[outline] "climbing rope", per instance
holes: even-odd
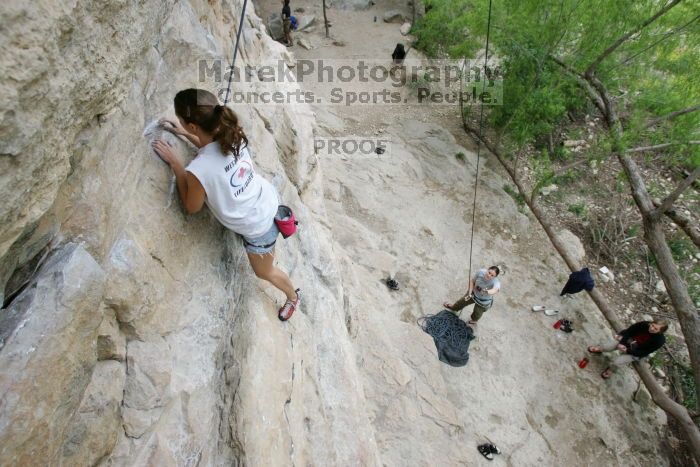
[[[455,314],[447,310],[443,310],[436,314],[420,317],[417,321],[420,327],[433,338],[438,351],[438,355],[440,360],[453,366],[462,366],[466,364],[469,358],[468,348],[471,340],[475,337],[471,328]]]
[[[450,344],[455,348],[463,348],[465,343],[469,342],[472,338],[472,333],[464,321],[460,320],[456,314],[448,311],[444,311],[439,313],[422,317],[418,319],[419,324],[423,330],[434,338]]]
[[[228,83],[225,97],[224,102],[224,107],[227,103],[229,98],[232,79],[234,71],[235,61],[236,61],[239,43],[244,21],[246,8],[247,4],[247,0],[244,0],[240,21],[236,37],[236,40],[234,48],[232,62],[230,68]]]
[[[480,159],[481,143],[483,131],[483,120],[484,112],[483,93],[485,92],[486,82],[486,71],[488,59],[490,39],[492,8],[492,0],[489,1],[486,42],[484,62],[484,75],[482,78],[482,88],[480,109],[479,130],[479,136],[477,142],[477,159],[475,176],[472,215],[471,232],[469,254],[469,268],[468,277],[471,281],[473,243],[475,222],[476,204],[478,189]]]

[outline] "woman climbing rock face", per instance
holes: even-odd
[[[179,194],[186,212],[191,214],[200,211],[205,203],[219,222],[229,229],[242,236],[249,261],[257,277],[266,280],[285,293],[287,301],[278,311],[279,320],[285,321],[290,318],[300,303],[300,290],[295,288],[287,274],[274,265],[274,248],[279,231],[274,221],[279,202],[276,190],[268,181],[256,173],[247,147],[248,141],[238,121],[237,115],[228,107],[220,105],[215,95],[205,90],[197,89],[187,89],[177,93],[174,99],[175,112],[179,121],[163,120],[165,128],[177,135],[184,136],[199,149],[195,158],[185,167],[175,155],[170,146],[161,140],[153,141],[153,149],[172,169],[175,174]]]

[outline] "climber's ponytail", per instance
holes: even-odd
[[[213,135],[213,139],[219,143],[223,153],[232,152],[236,161],[240,154],[241,146],[246,147],[249,142],[238,122],[237,116],[230,108],[220,105],[215,95],[205,90],[192,88],[178,92],[174,99],[175,113],[183,120],[188,123],[193,123],[197,125],[204,131]]]
[[[220,144],[222,148],[231,148],[235,159],[239,158],[241,146],[247,146],[248,140],[238,122],[237,115],[230,108],[223,106],[218,106],[218,110],[214,110],[219,114],[219,124],[214,137]]]

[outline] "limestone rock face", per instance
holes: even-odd
[[[227,65],[243,1],[224,2],[147,0],[143,2],[57,1],[40,4],[11,0],[0,5],[0,45],[8,52],[1,55],[0,102],[4,113],[0,117],[0,285],[11,304],[0,313],[3,347],[0,351],[0,465],[299,465],[380,464],[374,433],[364,406],[364,391],[343,315],[343,288],[327,227],[318,160],[313,149],[314,115],[307,105],[254,105],[231,100],[250,142],[258,173],[270,180],[301,221],[300,234],[277,244],[276,261],[305,292],[304,305],[291,322],[281,324],[275,314],[284,296],[252,273],[240,238],[224,229],[206,209],[195,215],[183,214],[170,169],[154,156],[149,143],[156,138],[168,139],[185,163],[193,157],[194,149],[151,123],[172,113],[172,98],[179,89],[196,86],[220,92],[226,84],[213,65]],[[272,40],[249,2],[237,63],[254,66],[279,60],[283,67],[292,60],[284,47]],[[235,84],[234,92],[263,90],[263,83]],[[274,90],[294,92],[298,85],[285,81]],[[8,295],[29,279],[29,286],[14,298]],[[213,71],[202,74],[201,60]]]
[[[10,307],[0,313],[0,331],[3,337],[0,352],[0,465],[47,465],[58,456],[70,420],[78,408],[96,362],[96,331],[102,319],[99,307],[106,275],[89,253],[79,245],[69,244],[54,254],[39,272],[38,276]]]
[[[125,368],[122,363],[112,360],[97,362],[93,372],[91,381],[86,389],[77,412],[74,416],[66,433],[65,440],[60,453],[64,465],[95,465],[102,459],[108,457],[116,443],[122,422],[120,407],[125,377]]]

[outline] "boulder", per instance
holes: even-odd
[[[554,192],[558,190],[558,186],[556,184],[552,184],[547,186],[540,188],[540,194],[544,196],[547,196]]]
[[[658,280],[655,286],[655,290],[657,294],[662,295],[666,295],[667,291],[665,284],[663,280]]]
[[[400,33],[405,36],[409,34],[412,26],[413,25],[409,22],[405,22],[400,28]]]
[[[586,253],[585,248],[579,238],[569,230],[563,229],[557,233],[557,237],[563,245],[567,253],[580,264],[584,261]]]
[[[297,18],[297,31],[301,31],[309,27],[313,23],[315,19],[315,15],[303,15]]]
[[[96,348],[97,330],[102,319],[100,305],[105,279],[104,272],[93,258],[82,246],[71,243],[54,253],[28,287],[0,316],[0,392],[2,399],[0,414],[0,465],[49,465],[54,463],[63,442],[62,436],[79,406],[97,360]]]
[[[314,48],[309,41],[305,38],[298,38],[297,40],[296,38],[296,43],[303,48],[307,50],[310,50]]]
[[[267,21],[267,25],[268,31],[271,37],[275,40],[279,40],[284,37],[284,33],[282,17],[279,13],[271,13],[268,17]]]
[[[402,13],[397,10],[389,10],[384,13],[383,17],[383,21],[387,23],[402,23],[406,20]]]

